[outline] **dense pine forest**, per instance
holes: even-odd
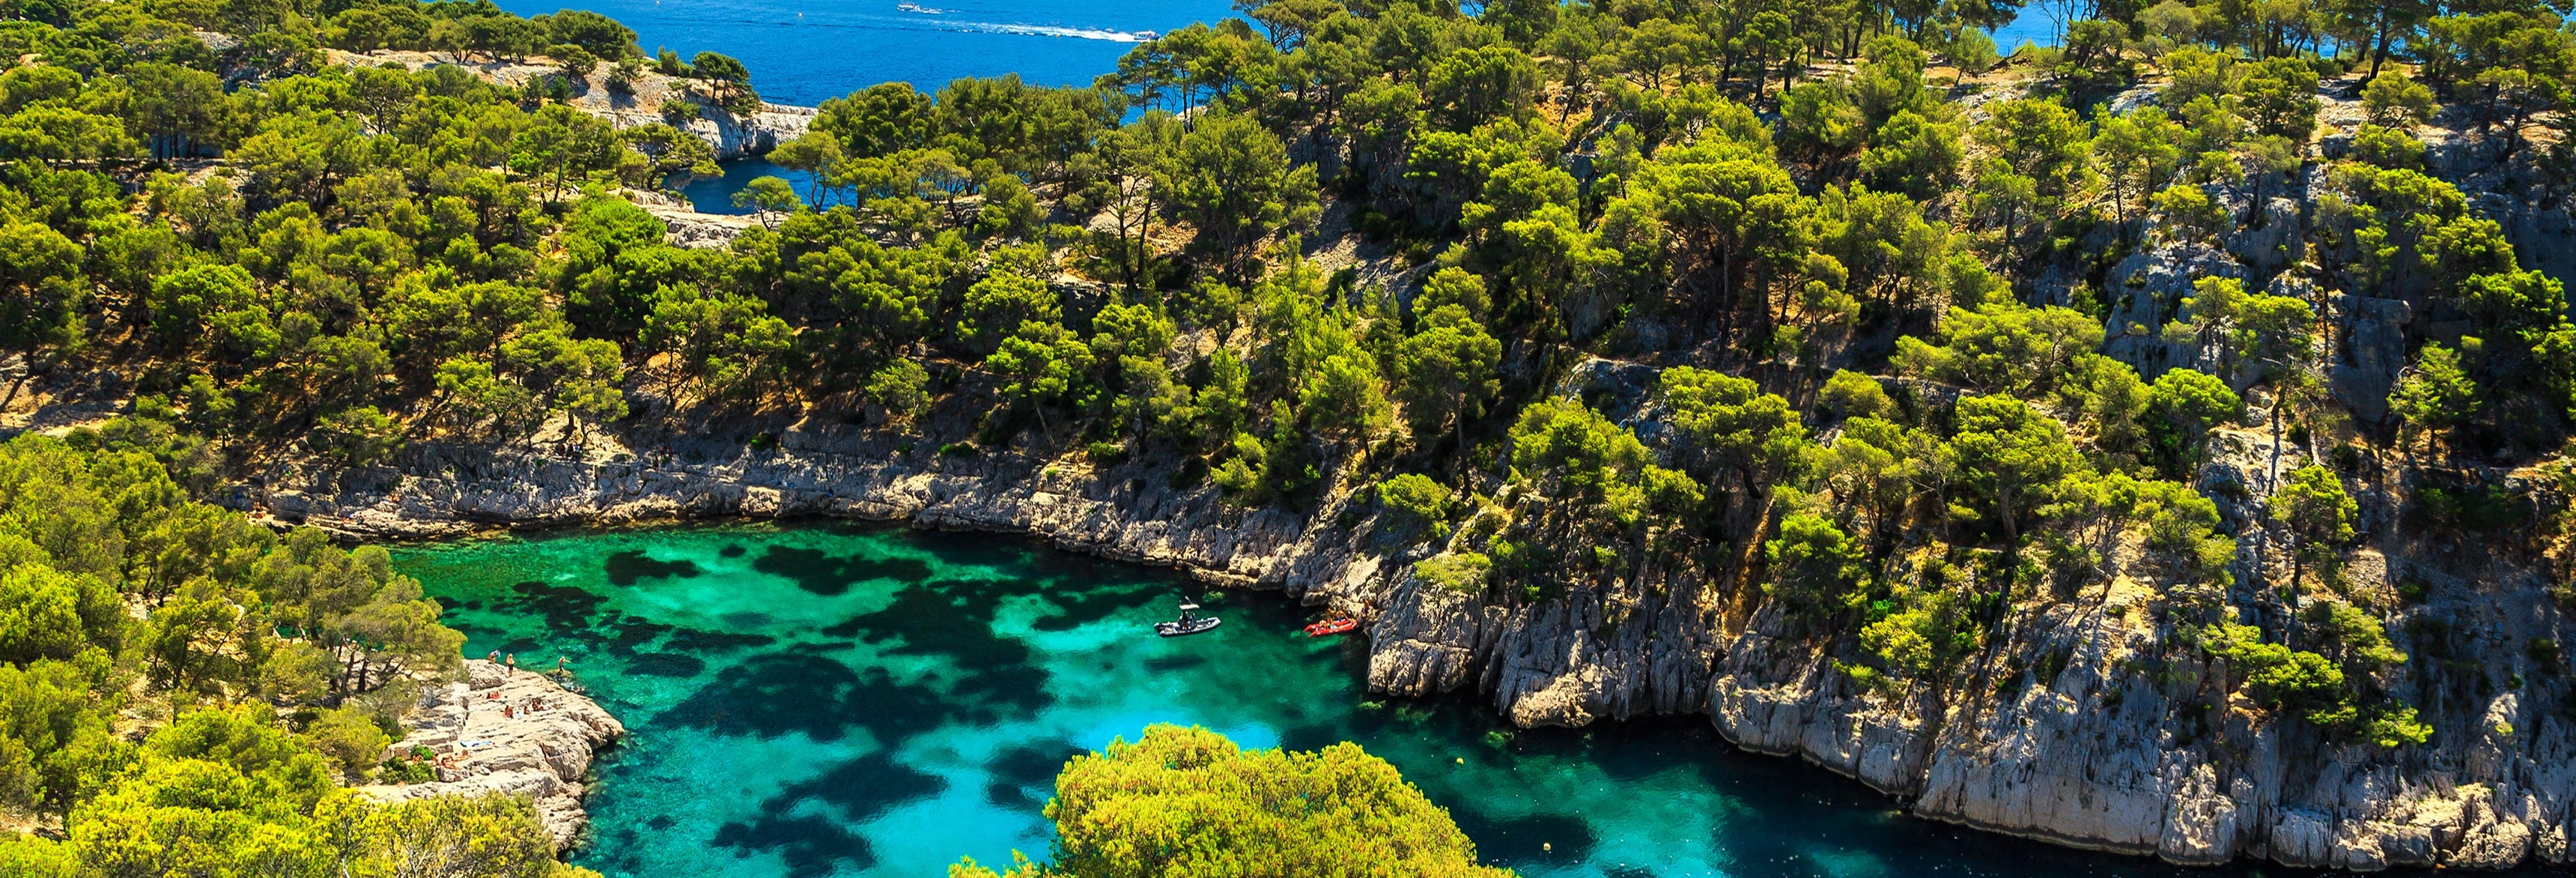
[[[2564,300],[2576,166],[2576,44],[2562,7],[2514,0],[1804,2],[1239,0],[1242,17],[1146,40],[1089,88],[967,78],[928,93],[894,82],[825,102],[766,155],[799,179],[760,178],[734,196],[749,220],[696,215],[671,193],[717,172],[718,132],[766,110],[744,65],[714,51],[683,58],[590,11],[517,18],[482,0],[0,0],[0,424],[25,433],[0,448],[0,807],[30,838],[0,845],[0,872],[57,876],[402,874],[409,846],[450,845],[460,876],[562,873],[529,813],[506,799],[367,805],[341,786],[370,775],[418,686],[455,667],[460,639],[382,555],[295,523],[368,531],[276,493],[283,485],[389,486],[478,453],[610,466],[794,453],[794,436],[827,428],[872,437],[922,471],[1011,467],[1065,489],[1207,497],[1230,517],[1283,516],[1381,557],[1394,604],[1568,627],[1568,638],[1691,664],[1696,684],[1509,682],[1472,664],[1370,681],[1397,690],[1483,689],[1527,725],[1719,708],[1718,665],[1832,694],[1858,725],[1932,738],[1983,728],[2007,702],[2142,718],[2142,748],[2263,740],[2272,766],[2370,766],[2420,801],[2424,773],[2512,839],[2300,853],[2286,843],[2107,842],[2082,830],[2030,833],[2203,861],[2248,852],[2328,866],[2564,860],[2570,790],[2552,774],[2488,780],[2475,765],[2547,763],[2576,744],[2567,656],[2576,334]],[[2055,22],[2058,46],[1997,47],[1985,34],[2019,16]],[[1061,874],[1135,873],[1073,836]],[[1424,842],[1462,871],[1473,854],[1439,816]],[[2041,631],[2121,631],[2111,654]],[[1453,648],[1383,628],[1376,648]]]

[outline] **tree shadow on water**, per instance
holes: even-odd
[[[648,578],[672,577],[677,578],[694,578],[703,574],[701,569],[690,560],[664,561],[653,559],[640,550],[630,550],[609,555],[602,563],[608,580],[614,585],[629,586]]]
[[[560,633],[587,631],[592,616],[605,601],[606,597],[575,587],[550,585],[542,582],[530,581],[512,585],[511,590],[515,597],[496,602],[496,612],[507,615],[543,617],[548,630]]]
[[[820,741],[837,741],[859,728],[872,733],[881,745],[891,748],[952,718],[955,707],[933,687],[896,681],[882,668],[857,669],[805,646],[784,651],[754,657],[718,672],[715,679],[651,721],[654,725],[772,738],[798,732]]]
[[[796,878],[826,875],[846,869],[867,869],[878,861],[868,841],[854,829],[907,802],[944,792],[947,781],[898,763],[884,751],[840,763],[818,775],[791,785],[761,803],[761,814],[751,820],[731,822],[719,828],[713,842],[742,852],[765,851],[777,853]]]
[[[1051,788],[1054,780],[1070,758],[1088,751],[1068,740],[1050,739],[1006,748],[984,763],[983,768],[993,777],[986,789],[987,802],[1000,807],[1025,810],[1033,813],[1043,806],[1043,798],[1032,797],[1029,790],[1040,786]]]
[[[856,616],[818,632],[829,637],[854,637],[868,644],[893,644],[888,654],[935,657],[943,660],[940,676],[947,682],[950,709],[962,720],[988,722],[1032,716],[1054,702],[1045,689],[1049,677],[1025,642],[994,633],[994,619],[999,602],[1016,590],[1007,582],[971,579],[941,579],[905,586],[884,609]]]
[[[821,550],[773,545],[752,565],[756,571],[792,580],[805,592],[827,597],[845,594],[856,584],[873,580],[916,582],[930,577],[933,571],[927,562],[910,558],[877,559],[860,556],[833,556]]]

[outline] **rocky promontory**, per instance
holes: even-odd
[[[493,661],[469,660],[464,680],[427,688],[418,709],[408,718],[409,733],[390,748],[389,756],[406,756],[419,746],[431,750],[438,780],[421,783],[371,786],[362,790],[379,800],[391,802],[430,796],[504,794],[532,799],[539,818],[560,849],[572,846],[586,829],[588,818],[582,804],[588,770],[599,751],[625,735],[622,724],[592,700],[567,690],[544,675],[530,671],[512,671]]]

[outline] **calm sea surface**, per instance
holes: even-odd
[[[1302,636],[1308,613],[1272,593],[1200,591],[1163,571],[1078,557],[996,536],[931,534],[879,527],[742,525],[558,535],[402,549],[395,562],[450,608],[445,620],[468,633],[467,653],[514,652],[522,667],[552,668],[559,656],[632,733],[602,761],[590,798],[595,838],[574,860],[616,878],[935,877],[961,856],[1006,864],[1013,849],[1043,857],[1052,834],[1040,811],[1063,759],[1159,723],[1203,724],[1251,747],[1313,748],[1348,738],[1390,761],[1456,818],[1487,860],[1533,876],[1834,876],[2160,876],[2214,878],[2238,875],[2069,851],[1902,817],[1891,800],[1810,766],[1732,751],[1697,717],[1572,730],[1513,732],[1478,703],[1381,700],[1364,692],[1362,643]],[[1209,634],[1163,640],[1149,631],[1184,596],[1199,597],[1225,622]]]
[[[1037,2],[1033,0],[861,0],[857,2],[796,2],[792,0],[579,0],[499,0],[500,7],[528,16],[574,5],[611,16],[639,33],[639,43],[648,54],[666,46],[686,57],[712,50],[741,59],[752,72],[754,87],[772,103],[810,105],[885,81],[907,81],[928,92],[960,77],[1016,74],[1041,85],[1084,85],[1113,68],[1117,58],[1152,33],[1176,30],[1196,21],[1216,21],[1232,14],[1226,0],[1090,0],[1086,2]]]

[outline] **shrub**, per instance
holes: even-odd
[[[1451,592],[1471,595],[1482,591],[1493,562],[1487,555],[1475,552],[1456,552],[1437,556],[1417,563],[1412,570],[1415,576]]]
[[[1449,488],[1422,474],[1404,474],[1386,480],[1377,487],[1378,501],[1391,515],[1399,527],[1407,531],[1426,528],[1434,539],[1445,538],[1450,531],[1446,520],[1452,508],[1452,493]]]

